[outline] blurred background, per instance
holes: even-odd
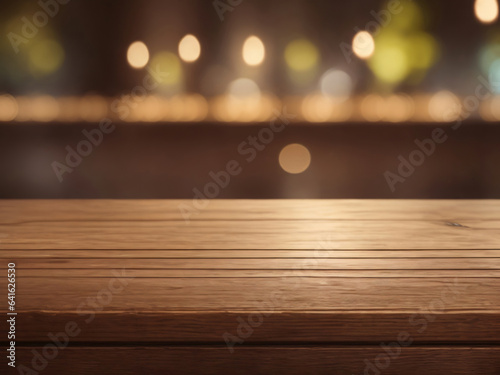
[[[500,29],[497,0],[354,0],[347,2],[320,0],[146,0],[140,1],[22,0],[2,3],[0,57],[0,198],[485,198],[500,198]]]

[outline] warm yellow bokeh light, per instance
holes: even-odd
[[[91,122],[100,120],[108,115],[108,105],[107,101],[103,97],[97,96],[91,95],[93,96],[84,96],[79,99],[78,104],[78,108],[77,112],[82,120]]]
[[[158,82],[163,86],[174,86],[179,85],[182,81],[182,68],[181,63],[177,55],[171,52],[163,51],[154,55],[150,63],[151,68],[163,72],[169,72]]]
[[[258,37],[254,36],[249,36],[246,40],[244,44],[242,53],[245,63],[251,66],[255,66],[260,65],[264,61],[265,55],[265,47],[262,41]]]
[[[491,23],[497,20],[499,13],[499,8],[497,0],[476,0],[474,8],[476,17],[481,22],[487,24]]]
[[[332,115],[333,109],[333,101],[331,98],[320,95],[309,95],[304,98],[302,102],[301,109],[302,116],[306,121],[311,122],[327,122]]]
[[[18,104],[15,98],[10,95],[6,94],[7,95],[0,95],[0,121],[11,121],[15,119],[18,113],[19,107],[18,109]]]
[[[149,60],[149,52],[147,47],[144,43],[140,41],[136,41],[129,46],[127,53],[127,58],[128,62],[132,67],[136,69],[140,69],[146,66]]]
[[[418,3],[413,0],[399,0],[399,6],[401,9],[401,11],[392,15],[389,22],[389,27],[391,27],[402,32],[407,32],[412,30],[416,30],[422,27],[424,23],[425,16],[423,11],[421,7]],[[387,9],[393,1],[389,0],[384,8]]]
[[[401,0],[399,6],[400,10],[391,16],[389,22],[380,29],[374,38],[374,50],[372,55],[368,60],[368,64],[379,82],[387,89],[393,88],[404,81],[415,86],[424,78],[427,72],[438,61],[440,50],[439,45],[435,38],[422,30],[425,24],[424,10],[412,0]],[[393,2],[388,0],[386,4],[389,8]],[[395,119],[403,116],[394,116]],[[353,40],[353,49],[355,44]]]
[[[375,54],[370,61],[370,66],[376,76],[383,82],[391,84],[395,84],[400,82],[405,79],[409,72],[410,63],[403,49],[395,46],[391,46],[380,50]]]
[[[500,96],[496,96],[490,101],[489,106],[491,111],[491,115],[492,115],[494,121],[500,121]]]
[[[408,37],[407,44],[408,55],[410,56],[410,62],[413,68],[423,70],[428,69],[437,61],[438,55],[438,47],[437,43],[434,38],[430,35],[424,32],[420,32],[412,35]]]
[[[178,48],[179,55],[182,60],[186,62],[192,62],[196,61],[200,57],[201,51],[201,46],[198,40],[194,35],[188,34],[180,41]]]
[[[385,118],[387,111],[386,102],[382,96],[375,94],[369,94],[363,99],[360,105],[360,110],[362,115],[367,121],[371,122],[375,122],[380,121]]]
[[[347,121],[351,117],[353,110],[352,101],[340,100],[334,97],[325,96],[321,94],[313,94],[305,97],[302,102],[301,109],[302,116],[306,121],[314,123]]]
[[[241,97],[230,93],[229,95],[225,95],[214,98],[211,103],[211,111],[212,115],[217,121],[245,123],[267,121],[275,117],[274,112],[276,108],[282,106],[279,100],[273,96],[257,94],[257,95]]]
[[[411,60],[408,54],[407,40],[399,33],[389,29],[384,29],[376,38],[377,47],[373,55],[368,61],[369,66],[377,78],[382,82],[388,84],[397,84],[406,79],[411,71]]]
[[[354,36],[352,44],[353,51],[355,55],[361,59],[366,59],[370,58],[373,54],[375,50],[375,42],[371,34],[366,31],[360,31]]]
[[[396,123],[408,121],[412,117],[414,113],[414,104],[412,99],[408,96],[401,94],[390,95],[387,99],[386,97],[385,103],[387,110],[385,118],[387,121]]]
[[[55,98],[48,96],[39,96],[28,99],[30,100],[30,110],[31,120],[35,121],[44,122],[54,121],[58,116],[60,112],[59,102]]]
[[[461,103],[459,99],[456,95],[451,92],[447,91],[439,91],[431,97],[428,106],[428,111],[430,116],[432,120],[439,122],[450,122],[455,121],[460,118],[462,111],[462,107]]]
[[[230,121],[245,122],[256,121],[261,110],[261,91],[258,85],[253,81],[247,78],[240,78],[230,83],[228,87],[228,94],[223,101],[224,116]]]
[[[283,148],[279,156],[279,163],[282,169],[287,172],[291,174],[298,174],[302,173],[307,170],[310,165],[311,161],[311,156],[309,150],[304,146],[300,144],[290,144]]]
[[[288,44],[285,50],[285,60],[287,64],[292,70],[302,72],[308,71],[316,67],[319,61],[319,54],[318,50],[314,44],[309,41],[305,39],[299,39],[293,41]]]
[[[53,73],[58,69],[59,69],[63,62],[65,57],[64,51],[62,47],[57,41],[51,40],[43,40],[38,42],[31,47],[29,51],[29,60],[31,69],[34,73],[45,74],[49,74]]]

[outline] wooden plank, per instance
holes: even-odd
[[[425,307],[421,312],[361,311],[307,311],[287,312],[273,311],[267,313],[258,308],[234,312],[194,311],[167,311],[147,312],[145,308],[123,311],[94,310],[77,312],[59,312],[49,311],[19,312],[18,319],[22,324],[16,335],[17,343],[30,342],[47,342],[49,333],[64,332],[67,322],[75,322],[82,331],[71,340],[75,343],[105,342],[128,343],[133,342],[146,344],[150,342],[179,344],[209,343],[213,345],[225,345],[225,333],[239,337],[243,323],[251,319],[254,325],[241,343],[235,346],[239,348],[247,344],[267,343],[271,344],[282,343],[296,344],[305,343],[326,343],[330,345],[346,343],[370,343],[377,346],[382,342],[389,342],[397,338],[401,332],[408,332],[415,344],[448,342],[456,345],[479,344],[500,345],[500,321],[498,313],[478,311],[430,313]],[[6,327],[6,320],[1,320],[0,327]]]
[[[63,250],[18,250],[9,249],[0,251],[0,259],[10,260],[15,259],[67,259],[71,258],[76,259],[86,258],[99,259],[125,258],[140,259],[160,259],[191,258],[195,259],[202,258],[224,259],[251,258],[259,259],[276,258],[284,258],[305,259],[316,258],[325,259],[330,258],[334,259],[341,258],[500,258],[500,250],[445,250],[441,249],[425,250],[334,250],[322,249],[300,250],[241,250],[235,251],[230,249],[220,250],[209,250],[205,249],[193,250],[118,250],[114,249],[104,250],[96,250],[92,249],[82,250],[67,249]],[[0,268],[5,265],[1,262]]]
[[[375,249],[471,249],[498,249],[500,242],[500,221],[462,221],[463,227],[450,226],[443,222],[421,221],[347,221],[322,221],[304,220],[282,221],[199,221],[189,224],[174,221],[156,222],[158,221],[138,221],[68,222],[53,223],[49,222],[36,222],[17,225],[1,225],[0,230],[9,234],[2,242],[2,247],[12,249],[165,249],[284,249],[309,249],[313,248],[370,250]]]
[[[44,371],[53,374],[71,374],[75,375],[102,374],[147,374],[156,375],[163,374],[190,375],[194,374],[217,375],[222,373],[257,374],[323,375],[382,374],[390,375],[413,374],[442,375],[444,370],[448,375],[497,375],[500,367],[500,349],[488,347],[406,347],[392,357],[380,347],[320,347],[255,347],[238,349],[232,355],[226,348],[202,347],[133,347],[68,348],[60,351],[57,357],[46,364]],[[18,363],[30,365],[35,351],[41,352],[42,348],[19,348],[18,353]],[[6,374],[18,374],[15,370],[7,370]],[[370,362],[376,370],[366,369]]]
[[[411,270],[411,274],[408,270],[321,270],[301,269],[297,271],[291,270],[242,270],[222,269],[214,270],[198,269],[194,272],[188,272],[184,269],[126,269],[126,275],[137,278],[288,278],[292,279],[301,278],[355,278],[359,279],[368,278],[447,278],[451,279],[458,278],[500,278],[500,270],[417,270]],[[41,268],[39,269],[24,269],[18,272],[18,277],[25,278],[36,277],[59,278],[112,278],[115,273],[113,269],[67,269]]]
[[[185,204],[190,201],[104,201],[0,201],[0,223],[1,245],[3,249],[138,249],[249,249],[309,249],[319,247],[329,249],[398,249],[485,249],[498,250],[500,242],[500,201],[344,201],[340,200],[320,201],[303,200],[283,201],[210,201],[208,206],[187,226],[179,211],[179,204]]]
[[[500,202],[496,200],[346,200],[209,200],[208,205],[190,218],[194,220],[223,220],[229,217],[236,217],[240,220],[331,220],[417,220],[453,222],[463,220],[500,220]],[[42,221],[60,222],[75,221],[100,221],[151,220],[159,221],[170,220],[185,221],[178,207],[183,204],[192,206],[192,200],[0,200],[0,224],[9,224]]]
[[[189,273],[195,273],[197,269],[256,270],[298,270],[302,269],[335,270],[414,270],[422,269],[437,270],[481,270],[500,270],[500,258],[368,258],[355,258],[325,259],[321,258],[295,259],[286,258],[278,259],[243,259],[239,258],[211,259],[200,258],[196,259],[114,259],[17,259],[13,258],[20,273],[24,269],[40,269],[44,268],[59,269],[185,269]],[[3,263],[2,269],[7,268],[7,263]]]
[[[198,311],[243,311],[266,305],[266,301],[272,301],[274,311],[350,311],[354,314],[358,311],[380,311],[417,312],[435,302],[445,311],[500,311],[500,279],[482,278],[473,279],[417,278],[373,278],[363,279],[339,278],[266,278],[252,279],[250,284],[246,278],[177,278],[166,279],[144,278],[132,279],[125,273],[116,278],[67,278],[63,279],[51,278],[18,278],[17,283],[17,291],[18,311],[74,311],[83,303],[87,303],[89,298],[95,298],[100,293],[110,298],[110,285],[121,292],[111,294],[111,301],[104,306],[107,311]],[[125,288],[120,290],[120,277]]]

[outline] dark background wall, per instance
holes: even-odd
[[[388,170],[396,172],[399,164],[398,155],[406,157],[416,148],[414,140],[428,138],[439,124],[401,125],[350,124],[330,126],[290,125],[249,163],[238,152],[238,145],[252,135],[257,135],[262,126],[236,126],[205,123],[197,125],[118,125],[114,132],[105,136],[104,141],[70,173],[64,174],[63,182],[59,182],[51,166],[54,161],[64,162],[67,146],[75,147],[83,138],[82,129],[93,129],[97,125],[0,125],[0,198],[193,198],[193,187],[201,190],[211,179],[208,173],[223,170],[229,160],[238,160],[243,169],[217,197],[222,198],[500,198],[500,129],[497,125],[467,124],[454,131],[449,125],[442,125],[449,135],[447,142],[437,145],[435,152],[424,161],[405,182],[396,184],[394,193],[390,190],[383,174]],[[298,175],[291,175],[283,171],[278,162],[279,151],[288,143],[301,143],[309,149],[311,154],[311,165],[307,171]]]

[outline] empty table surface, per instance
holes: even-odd
[[[190,201],[186,200],[58,200],[0,200],[0,267],[6,276],[9,262],[16,264],[17,362],[30,366],[33,348],[40,348],[71,322],[77,325],[79,333],[70,337],[69,347],[48,363],[47,373],[70,371],[75,374],[119,372],[125,374],[145,373],[214,374],[237,369],[237,373],[358,374],[380,371],[387,374],[413,373],[438,374],[498,374],[500,370],[500,201],[444,200],[237,200]],[[397,343],[401,351],[389,358],[390,366],[377,368],[376,356],[388,354],[380,344]],[[6,291],[7,277],[2,278],[2,289]],[[8,313],[6,302],[2,313]]]

